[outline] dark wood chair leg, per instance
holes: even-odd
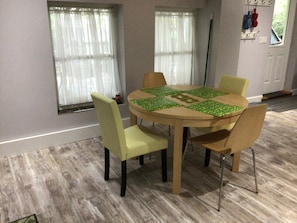
[[[110,153],[108,149],[107,148],[103,148],[105,149],[105,171],[104,178],[106,181],[109,180],[109,176],[110,162]]]
[[[121,184],[121,197],[125,196],[126,190],[127,173],[127,167],[126,162],[127,164],[126,160],[125,160],[121,162],[122,168]]]
[[[184,127],[183,130],[183,138],[182,149],[183,153],[184,153],[188,138],[188,133],[189,135],[188,131],[189,133],[189,128],[188,127]]]
[[[205,160],[204,165],[205,167],[209,166],[211,151],[212,150],[206,149],[205,154]]]
[[[144,165],[144,155],[140,155],[142,156],[139,156],[139,162],[141,166]]]
[[[161,151],[162,167],[162,178],[163,182],[167,182],[167,149],[165,149]]]

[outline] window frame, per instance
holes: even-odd
[[[179,13],[177,14],[183,13],[187,14],[188,12],[193,18],[193,24],[191,32],[192,32],[192,48],[188,51],[166,52],[168,53],[160,52],[156,52],[156,36],[155,38],[155,42],[154,63],[154,70],[157,72],[162,72],[162,70],[159,70],[156,66],[156,56],[161,56],[165,54],[169,56],[186,55],[190,56],[192,60],[191,67],[189,75],[191,75],[187,78],[190,78],[189,83],[185,83],[188,84],[193,84],[195,81],[195,75],[197,67],[198,67],[197,62],[197,13],[197,9],[177,8],[167,8],[158,7],[155,11],[155,18],[156,20],[157,13]],[[177,83],[170,81],[176,78],[169,72],[165,72],[164,74],[169,85],[170,84],[186,84],[184,83]]]
[[[54,68],[54,72],[56,83],[57,104],[58,114],[69,113],[76,112],[87,111],[94,108],[93,102],[89,101],[78,103],[63,105],[59,104],[59,100],[58,79],[56,67],[56,62],[54,52],[54,46],[51,26],[50,9],[52,7],[67,7],[91,9],[108,9],[113,10],[116,18],[113,20],[115,21],[113,33],[115,39],[114,44],[115,42],[115,49],[116,53],[114,54],[116,62],[117,70],[118,80],[120,87],[119,91],[122,91],[122,79],[120,69],[120,60],[118,57],[120,48],[119,41],[119,37],[118,33],[119,33],[118,27],[119,23],[118,19],[119,13],[119,8],[117,4],[108,4],[88,3],[70,2],[52,1],[48,1],[48,11],[49,15],[50,31],[52,43],[53,61]],[[123,102],[116,101],[120,104]],[[114,97],[111,98],[115,99]]]

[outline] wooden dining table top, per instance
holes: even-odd
[[[188,85],[173,85],[154,88],[141,89],[131,92],[128,97],[130,111],[134,112],[137,116],[147,120],[153,121],[164,124],[173,125],[176,120],[183,120],[183,125],[186,127],[205,127],[220,126],[235,122],[243,110],[248,106],[248,102],[246,98],[239,95],[207,87]],[[163,107],[162,107],[162,103],[169,103]],[[158,103],[161,104],[158,108]]]
[[[127,97],[129,103],[130,117],[130,124],[133,125],[137,124],[137,118],[141,118],[153,122],[167,125],[174,126],[173,166],[172,189],[173,194],[179,194],[181,190],[182,148],[184,127],[208,127],[221,126],[236,122],[243,110],[248,106],[248,102],[245,97],[225,91],[212,88],[192,85],[168,85],[154,88],[145,88],[133,91]]]

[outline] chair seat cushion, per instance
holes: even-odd
[[[168,140],[164,137],[160,136],[148,129],[142,126],[138,125],[134,125],[129,127],[124,130],[125,132],[127,151],[126,159],[128,159],[141,155],[146,154],[157,151],[161,149],[166,149],[168,146]]]

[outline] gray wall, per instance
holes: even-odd
[[[255,31],[259,31],[255,40],[242,40],[240,44],[240,52],[238,66],[238,76],[246,78],[250,80],[249,86],[247,92],[247,97],[254,96],[261,96],[264,82],[265,66],[267,59],[267,55],[269,44],[271,32],[271,27],[273,12],[273,6],[269,7],[257,7],[257,11],[259,15],[258,20],[258,25],[255,29]],[[267,43],[259,43],[259,37],[267,37]],[[243,8],[242,15],[246,13],[247,8],[245,5]]]
[[[57,100],[53,59],[50,36],[49,21],[46,0],[0,0],[0,102],[1,106],[0,113],[0,152],[7,149],[11,150],[9,143],[32,137],[62,132],[73,129],[86,127],[97,123],[94,111],[57,115]],[[123,84],[126,90],[124,97],[137,88],[141,87],[143,72],[153,71],[154,51],[154,14],[156,6],[195,8],[202,8],[205,0],[148,0],[99,0],[94,2],[120,4],[121,12],[121,30],[122,42],[121,46],[122,64],[122,74],[125,80]],[[81,135],[72,136],[67,134],[64,139],[56,140],[51,138],[41,146],[47,146],[83,138]],[[129,118],[128,106],[124,103],[120,108],[123,118]],[[99,133],[93,132],[90,137]],[[36,145],[43,144],[40,140]],[[26,147],[33,147],[29,143]]]
[[[207,1],[206,8],[201,11],[206,12],[213,14],[213,29],[211,39],[211,46],[209,65],[209,71],[207,74],[207,86],[218,86],[219,81],[222,75],[227,74],[236,76],[237,72],[239,54],[240,46],[240,38],[242,19],[242,13],[240,9],[243,7],[243,3],[241,1],[233,0],[214,0],[210,1]],[[209,18],[209,16],[205,16],[203,17]]]
[[[262,92],[268,52],[269,42],[271,33],[271,27],[273,12],[273,5],[270,7],[257,7],[257,11],[259,14],[258,20],[259,24],[255,29],[255,30],[259,31],[255,40],[242,40],[240,44],[240,52],[239,56],[237,76],[243,77],[249,79],[250,81],[249,87],[247,91],[247,97],[251,98],[256,97],[262,97]],[[296,94],[297,88],[297,71],[296,67],[297,53],[297,30],[296,11],[295,13],[295,18],[289,57],[288,60],[286,79],[284,85],[284,90],[293,91],[294,94]],[[258,39],[262,37],[267,37],[268,43],[260,43]],[[292,4],[296,4],[296,0],[291,0]],[[241,9],[246,10],[246,6]],[[242,15],[247,12],[242,11]]]
[[[0,154],[15,153],[55,145],[66,142],[92,137],[100,134],[94,111],[57,115],[57,100],[53,59],[50,36],[49,23],[46,0],[0,0],[0,7],[0,150]],[[159,6],[170,7],[199,8],[199,19],[198,28],[199,38],[198,42],[199,48],[198,54],[199,58],[199,84],[203,83],[204,72],[210,14],[213,14],[213,32],[211,46],[210,68],[208,76],[208,86],[216,86],[222,74],[237,74],[237,71],[246,70],[245,68],[239,68],[245,56],[239,39],[241,26],[243,2],[236,0],[106,0],[91,0],[92,2],[109,3],[116,3],[120,5],[121,43],[120,51],[121,59],[121,68],[125,92],[123,92],[125,97],[132,91],[141,87],[143,72],[153,71],[154,55],[154,8]],[[261,94],[258,88],[257,81],[261,78],[261,74],[251,72],[248,77],[254,80],[249,89],[249,96]],[[128,125],[129,117],[129,112],[127,104],[119,106],[124,120]],[[295,58],[291,59],[291,63],[296,64],[296,53]],[[296,69],[294,69],[295,75],[295,87],[297,86],[296,75]],[[261,55],[266,50],[261,50]],[[241,75],[246,75],[243,71]]]
[[[292,36],[292,40],[291,44],[289,57],[287,70],[287,74],[285,84],[285,89],[291,90],[289,89],[295,89],[297,92],[297,6],[296,9],[294,21],[294,27]],[[294,1],[297,2],[296,0]]]

